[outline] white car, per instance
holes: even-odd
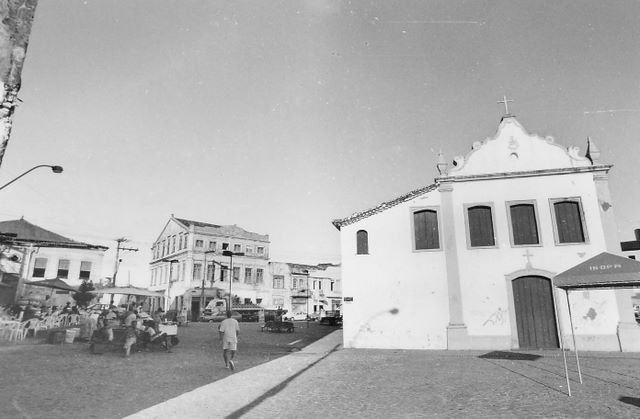
[[[291,313],[293,314],[283,316],[283,319],[287,321],[302,321],[307,319],[307,315],[304,313]]]

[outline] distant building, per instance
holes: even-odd
[[[152,260],[150,264],[150,290],[165,290],[165,307],[180,310],[186,307],[193,320],[197,319],[201,311],[211,299],[227,297],[231,286],[231,294],[239,298],[240,303],[247,304],[251,303],[258,304],[271,296],[271,290],[266,285],[269,254],[269,236],[247,231],[235,225],[219,225],[178,218],[172,215],[155,241],[152,248]],[[233,271],[230,276],[230,257],[222,255],[225,250],[245,254],[233,257]],[[201,300],[204,283],[204,301]],[[229,284],[230,277],[234,278]]]
[[[314,265],[278,262],[269,262],[273,291],[271,302],[264,304],[265,308],[275,308],[279,307],[287,310],[287,314],[302,314],[320,318],[325,312],[340,310],[342,301],[341,286],[340,265],[328,263]]]
[[[80,242],[70,239],[33,224],[22,219],[0,222],[0,232],[3,236],[2,252],[0,256],[0,272],[2,276],[1,282],[10,285],[15,298],[16,291],[19,299],[29,300],[52,305],[58,305],[66,301],[71,301],[69,292],[40,287],[29,286],[30,282],[39,280],[57,278],[74,287],[79,286],[84,280],[100,283],[104,255],[108,247]]]
[[[507,114],[501,121],[495,136],[475,143],[468,155],[456,157],[452,168],[441,158],[437,165],[440,174],[432,184],[334,222],[341,234],[344,331],[344,347],[439,349],[485,349],[558,348],[559,342],[558,321],[563,332],[565,345],[572,346],[568,312],[564,291],[553,290],[551,279],[557,274],[604,251],[621,253],[607,178],[611,165],[599,163],[599,152],[589,138],[586,156],[580,156],[576,147],[563,148],[551,138],[528,134],[513,116]],[[578,349],[640,351],[640,331],[633,318],[630,290],[586,290],[571,293],[570,302]]]

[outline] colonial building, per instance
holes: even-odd
[[[313,317],[320,317],[324,312],[341,310],[341,286],[340,265],[328,263],[315,265],[300,264],[280,262],[269,262],[270,274],[272,281],[273,294],[271,304],[264,304],[265,308],[279,307],[287,310],[288,315],[299,313]]]
[[[575,147],[563,148],[552,138],[529,134],[512,115],[504,115],[494,136],[474,143],[468,155],[456,157],[450,167],[441,156],[437,166],[439,174],[434,183],[345,218],[332,221],[341,234],[343,289],[344,347],[446,349],[554,348],[559,346],[558,321],[567,345],[572,346],[568,311],[564,293],[551,285],[555,275],[604,251],[621,253],[607,176],[612,165],[599,163],[599,152],[589,138],[585,157]],[[630,293],[623,290],[590,290],[571,293],[570,304],[578,349],[587,350],[640,350],[640,330],[634,321]]]
[[[40,287],[29,286],[30,282],[39,280],[56,278],[61,279],[71,286],[77,287],[85,280],[97,283],[101,280],[103,258],[108,247],[80,242],[73,240],[47,230],[22,219],[0,222],[0,232],[5,237],[2,252],[0,256],[0,267],[2,274],[2,282],[16,285],[12,292],[18,294],[18,299],[22,298],[52,305],[59,305],[66,301],[72,301],[69,292]]]
[[[211,299],[225,297],[230,293],[238,297],[243,304],[255,303],[259,304],[264,300],[271,297],[270,289],[265,286],[269,255],[269,236],[247,231],[235,225],[217,225],[179,218],[172,215],[153,245],[152,251],[150,290],[165,290],[165,309],[171,308],[181,310],[185,307],[191,314],[191,319],[197,319],[201,311]],[[231,258],[223,255],[224,250],[244,254]],[[230,276],[231,262],[234,264]]]

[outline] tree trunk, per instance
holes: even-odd
[[[0,93],[0,166],[3,159],[11,133],[13,114],[15,110],[18,92],[21,84],[21,73],[24,62],[33,20],[38,0],[0,0],[0,80],[1,84]]]

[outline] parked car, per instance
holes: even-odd
[[[305,313],[297,312],[299,313],[293,313],[283,316],[284,321],[303,321],[307,319],[307,317]]]
[[[220,322],[227,318],[225,311],[213,313],[205,311],[204,315],[201,315],[199,320],[202,322]],[[238,321],[242,321],[242,315],[236,311],[232,311],[230,317]]]

